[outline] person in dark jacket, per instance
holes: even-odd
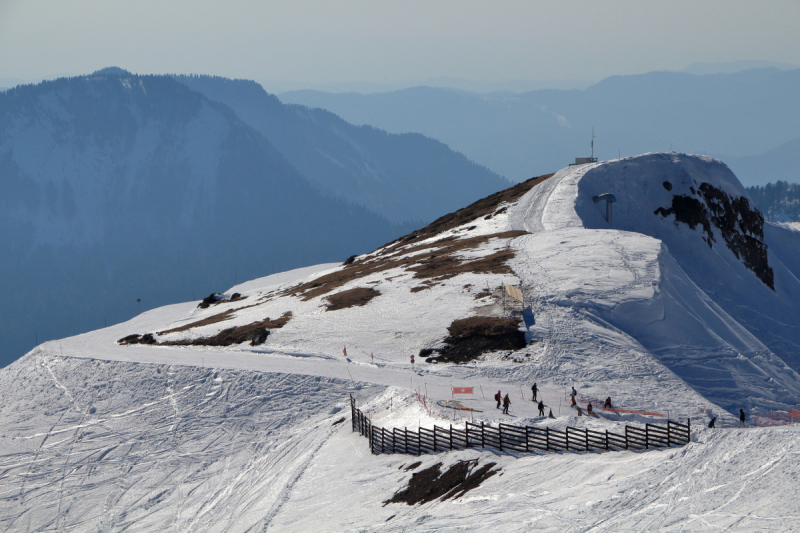
[[[746,427],[745,422],[746,418],[743,409],[740,409],[739,423],[739,427],[742,428]]]
[[[710,421],[708,425],[708,428],[714,428],[715,426],[715,422],[717,418],[715,415]]]
[[[539,416],[544,416],[544,407],[543,400],[540,400],[538,404]]]
[[[495,395],[495,399],[497,403],[496,409],[500,409],[502,398],[501,391],[498,390],[497,394]]]
[[[590,401],[587,406],[587,412],[590,416],[593,412],[593,407]]]
[[[611,400],[610,396],[606,398],[604,405],[604,409],[607,409],[612,408]]]
[[[503,399],[503,414],[508,414],[508,410],[511,402],[508,394],[507,393]]]
[[[534,383],[531,388],[532,392],[532,401],[536,401],[537,399],[538,388],[536,383]]]

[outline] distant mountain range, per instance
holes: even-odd
[[[506,179],[470,161],[441,143],[417,133],[389,134],[370,126],[354,126],[332,113],[299,105],[285,105],[255,82],[204,76],[178,76],[177,80],[208,97],[229,107],[246,123],[260,133],[287,158],[289,162],[319,190],[363,206],[387,218],[393,223],[426,222],[511,184]]]
[[[594,152],[601,160],[655,151],[674,151],[701,154],[706,153],[731,162],[731,167],[746,185],[766,182],[762,171],[741,158],[758,156],[800,137],[800,69],[761,68],[726,74],[700,75],[677,72],[656,72],[633,76],[612,76],[584,90],[541,90],[518,94],[498,93],[481,94],[427,87],[420,87],[387,93],[363,95],[354,93],[336,94],[308,91],[294,91],[279,95],[282,101],[326,109],[353,123],[368,124],[394,132],[415,131],[433,137],[513,181],[518,181],[559,168],[580,156],[589,156],[592,127],[595,132]],[[795,150],[762,156],[775,158],[774,165],[784,179],[800,180],[794,162],[800,154]]]
[[[0,94],[0,284],[5,303],[0,312],[0,364],[7,364],[38,342],[118,322],[137,312],[137,298],[142,309],[205,296],[237,281],[309,264],[343,260],[351,254],[363,253],[414,228],[413,220],[428,221],[456,206],[508,185],[506,181],[437,142],[418,135],[393,136],[373,128],[356,128],[328,113],[306,112],[300,106],[284,106],[251,83],[199,78],[180,82],[169,76],[138,76],[113,67],[85,76],[20,86]],[[229,107],[189,87],[199,86],[225,100],[249,117],[245,120]],[[256,98],[243,103],[235,98],[245,88]]]

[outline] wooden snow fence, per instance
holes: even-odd
[[[355,399],[351,396],[352,429],[367,437],[373,454],[402,454],[417,455],[469,448],[493,448],[501,451],[529,452],[546,451],[607,451],[617,449],[630,449],[637,450],[686,445],[690,440],[690,419],[684,424],[668,420],[666,425],[646,424],[644,428],[625,426],[623,433],[566,427],[564,431],[543,427],[510,425],[501,423],[497,426],[466,421],[463,429],[452,426],[442,427],[434,425],[433,429],[421,428],[415,431],[404,428],[382,428],[373,425],[369,419],[355,404]]]

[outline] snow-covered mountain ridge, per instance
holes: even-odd
[[[743,218],[736,218],[735,234],[763,243],[773,275],[773,290],[720,237],[731,225],[712,216],[693,228],[667,211],[677,194],[693,198],[713,214],[712,201],[693,193],[707,183],[741,206],[743,194],[734,176],[718,160],[677,154],[648,154],[639,157],[574,167],[523,183],[440,219],[426,228],[341,264],[318,265],[237,284],[207,306],[192,301],[149,311],[130,321],[90,333],[42,345],[0,373],[4,473],[0,479],[0,520],[11,529],[112,530],[139,529],[304,531],[470,529],[639,531],[646,530],[791,529],[800,510],[791,483],[800,476],[796,455],[797,427],[732,430],[739,407],[752,413],[798,405],[800,381],[792,351],[798,340],[793,300],[800,272],[796,232],[764,223],[763,240]],[[552,424],[601,428],[644,419],[601,413],[601,418],[573,417],[564,389],[574,384],[582,401],[610,396],[617,407],[692,418],[693,442],[684,448],[634,453],[513,455],[471,450],[420,458],[422,464],[407,470],[417,458],[370,455],[366,441],[340,422],[351,392],[377,425],[389,427],[459,423],[465,414],[449,410],[426,411],[411,391],[418,390],[432,401],[452,398],[450,386],[473,386],[476,393],[462,401],[481,410],[468,416],[491,423],[543,424],[529,395],[533,381],[557,418]],[[418,469],[475,458],[480,466],[494,461],[501,472],[459,498],[413,506],[385,503]],[[462,364],[424,362],[424,356],[445,362],[449,347],[471,355],[514,331],[524,336],[524,347],[489,351]],[[490,396],[499,389],[512,395],[511,420],[497,414]],[[502,283],[524,289],[525,305],[503,302]],[[614,194],[613,225],[605,221],[605,204],[592,199],[604,193]],[[704,429],[710,415],[718,416],[716,431]]]
[[[569,168],[550,177],[537,178],[480,202],[377,250],[305,280],[274,287],[233,288],[226,294],[241,293],[245,298],[196,309],[155,331],[132,331],[128,334],[153,334],[153,342],[203,344],[221,331],[291,316],[280,328],[269,329],[265,343],[230,346],[229,350],[301,352],[327,358],[335,357],[349,344],[354,360],[373,353],[379,360],[398,363],[423,350],[440,350],[454,321],[472,316],[502,316],[500,283],[523,287],[534,316],[523,328],[530,344],[510,357],[519,358],[528,353],[531,363],[512,370],[518,380],[541,375],[579,377],[610,387],[613,382],[630,380],[630,372],[607,354],[620,351],[619,340],[604,346],[605,335],[622,336],[625,349],[637,351],[637,365],[650,364],[647,374],[677,373],[676,384],[687,385],[705,398],[732,410],[745,404],[751,409],[793,405],[800,394],[799,362],[793,349],[800,341],[796,328],[784,326],[787,317],[798,313],[792,298],[800,289],[791,267],[797,253],[782,255],[796,234],[781,229],[782,247],[769,248],[775,288],[769,287],[735,247],[714,245],[714,234],[730,235],[725,242],[741,239],[766,255],[770,237],[762,237],[763,218],[748,206],[735,213],[739,222],[730,223],[716,214],[695,225],[663,209],[693,191],[713,190],[726,199],[747,205],[745,194],[725,165],[707,158],[669,154],[654,154],[607,163]],[[612,227],[604,220],[605,206],[591,199],[604,192],[616,195]],[[715,213],[715,201],[693,199],[700,214]],[[589,365],[582,368],[571,356],[559,357],[562,351],[581,354]],[[605,329],[604,335],[585,331],[590,327]],[[575,328],[587,336],[564,335]],[[347,303],[332,306],[337,297]]]

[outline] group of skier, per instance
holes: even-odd
[[[499,389],[495,397],[497,404],[496,408],[500,409],[502,403],[502,414],[508,414],[511,402],[508,392],[504,397]],[[531,387],[532,395],[532,401],[538,403],[539,416],[545,416],[545,406],[542,398],[536,399],[541,394],[535,382]],[[572,407],[577,409],[579,416],[583,413],[577,403],[577,392],[573,385],[570,394]],[[745,412],[740,408],[739,419],[739,427],[745,427]],[[611,397],[609,395],[603,403],[603,409],[612,409]],[[589,415],[593,415],[593,405],[589,400],[586,410]],[[707,427],[714,428],[717,417],[713,417]],[[550,408],[548,418],[555,418]]]
[[[502,414],[509,414],[508,412],[511,402],[509,394],[507,392],[504,397],[499,389],[494,397],[497,403],[496,409],[500,409],[502,403]],[[545,416],[545,406],[542,399],[538,399],[538,406],[539,416]],[[539,393],[536,383],[531,387],[533,396],[531,401],[537,402],[537,397]],[[550,418],[555,418],[550,408],[548,416]]]

